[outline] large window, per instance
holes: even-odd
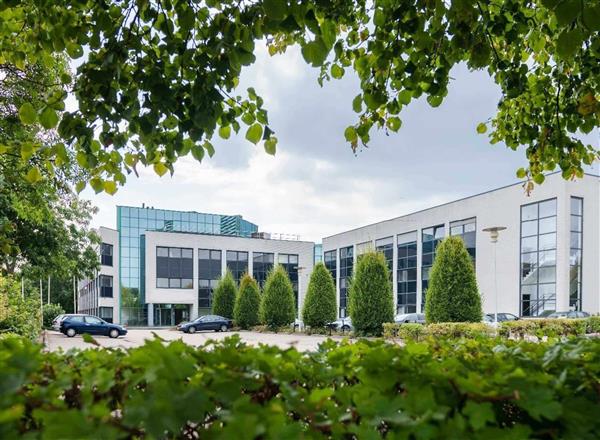
[[[273,268],[274,260],[274,253],[253,252],[253,276],[256,280],[260,287],[262,288],[267,277],[269,271]]]
[[[100,291],[100,295],[101,297],[105,297],[112,298],[113,296],[113,276],[101,275],[99,277]]]
[[[582,246],[583,242],[582,238],[583,232],[583,198],[571,197],[570,232],[570,275],[569,298],[569,306],[575,310],[582,310]]]
[[[471,257],[474,264],[476,260],[476,218],[472,218],[453,222],[450,223],[450,235],[455,236],[459,236],[462,238],[466,248]]]
[[[113,266],[113,245],[105,243],[101,243],[100,251],[101,257],[101,264],[107,266]]]
[[[376,251],[383,253],[388,267],[390,279],[391,281],[393,278],[393,237],[389,237],[385,238],[379,239],[375,241]]]
[[[213,291],[221,276],[221,260],[222,254],[220,250],[198,249],[198,308],[210,308],[212,305],[212,297]]]
[[[278,263],[282,265],[287,272],[293,287],[295,299],[296,310],[298,310],[298,254],[287,254],[279,253],[278,256]]]
[[[397,313],[417,313],[417,231],[408,233],[398,235],[397,240],[397,249],[398,253],[397,260]]]
[[[340,316],[347,316],[348,314],[347,306],[348,294],[348,290],[353,270],[353,246],[351,246],[340,249],[340,287],[339,291],[340,299],[339,303],[340,305]]]
[[[421,310],[423,311],[425,307],[426,296],[429,280],[430,271],[434,261],[437,247],[441,242],[445,235],[445,225],[440,225],[428,228],[422,230],[422,266],[421,271],[422,293]]]
[[[248,252],[242,251],[226,251],[226,261],[227,267],[231,272],[238,285],[243,275],[248,271]]]
[[[335,285],[337,285],[337,259],[336,250],[332,250],[324,252],[324,264],[331,274]]]
[[[99,317],[103,319],[105,321],[111,323],[113,322],[113,307],[99,307]]]
[[[521,206],[521,270],[520,274],[521,312],[522,316],[537,316],[556,310],[556,199]]]
[[[188,248],[162,247],[156,247],[156,253],[157,257],[156,266],[157,276],[156,287],[161,288],[174,288],[193,289],[193,250]]]

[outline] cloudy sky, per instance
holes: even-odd
[[[394,217],[515,182],[515,169],[526,165],[524,151],[513,152],[502,145],[491,146],[487,137],[476,133],[475,126],[494,114],[500,92],[485,72],[470,72],[464,67],[455,68],[448,97],[440,107],[433,109],[423,100],[414,102],[400,114],[403,126],[397,134],[374,133],[369,147],[354,155],[342,136],[345,127],[356,120],[350,103],[359,90],[357,78],[348,70],[343,80],[326,83],[322,89],[316,82],[318,70],[307,66],[298,50],[292,49],[282,56],[271,57],[261,47],[255,64],[244,72],[241,87],[253,86],[264,99],[271,126],[279,140],[277,156],[268,156],[260,146],[254,146],[246,141],[243,133],[226,141],[215,141],[216,155],[200,164],[190,157],[176,163],[174,176],[157,177],[150,169],[142,171],[139,178],[131,177],[115,196],[84,191],[83,196],[92,200],[99,209],[93,225],[116,227],[116,205],[151,206],[158,208],[241,215],[259,225],[261,231],[297,234],[303,239],[320,242],[322,237],[366,224]]]

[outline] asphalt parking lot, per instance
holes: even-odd
[[[309,351],[316,350],[320,344],[329,338],[342,341],[343,337],[337,336],[330,337],[319,335],[262,333],[249,331],[243,331],[215,332],[211,331],[189,334],[170,329],[129,329],[127,335],[114,339],[104,336],[92,336],[103,347],[111,347],[130,348],[143,345],[145,340],[152,339],[154,333],[166,341],[181,339],[186,343],[195,346],[200,346],[209,340],[220,340],[237,333],[242,340],[251,345],[267,344],[284,348],[295,347],[301,351]],[[46,335],[46,346],[48,350],[55,351],[61,349],[65,351],[75,348],[80,349],[95,348],[95,346],[84,341],[81,335],[70,338],[56,331],[48,331]]]

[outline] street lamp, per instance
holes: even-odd
[[[497,325],[498,321],[498,300],[497,277],[497,262],[496,253],[497,244],[499,236],[499,232],[508,229],[503,226],[495,226],[491,227],[485,228],[481,231],[490,233],[490,239],[494,249],[494,284],[495,306],[495,312],[494,314],[495,318],[494,320]]]

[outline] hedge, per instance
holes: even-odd
[[[59,315],[66,313],[60,304],[45,304],[42,309],[43,313],[43,328],[51,328],[53,320]]]
[[[360,340],[352,344],[325,343],[317,352],[307,353],[267,346],[248,347],[235,337],[196,348],[179,341],[166,344],[160,340],[147,341],[144,346],[128,350],[93,350],[44,353],[42,348],[20,337],[0,339],[0,438],[100,438],[104,439],[163,438],[281,439],[296,438],[413,438],[514,439],[537,438],[594,439],[600,431],[598,379],[600,372],[600,340],[581,338],[553,344],[506,340],[501,344],[491,339],[451,341],[443,339],[426,343],[410,343],[403,347],[381,341]]]
[[[599,319],[596,317],[582,319],[529,319],[513,321],[509,321],[501,323],[498,330],[499,336],[522,338],[526,336],[534,336],[539,338],[548,337],[583,335],[587,332],[588,323],[588,319],[592,319],[591,327],[593,327],[593,321]]]
[[[494,336],[495,330],[491,327],[482,323],[440,323],[424,325],[418,324],[402,324],[388,323],[384,325],[384,337],[389,338],[398,338],[411,341],[419,341],[431,336],[435,338],[475,338],[489,336]]]

